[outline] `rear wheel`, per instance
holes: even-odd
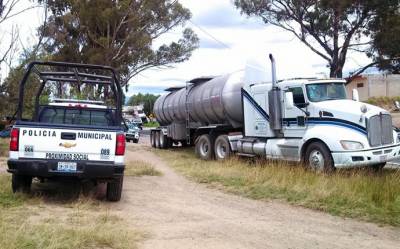
[[[210,136],[206,134],[204,134],[199,137],[196,142],[195,147],[196,154],[202,159],[205,160],[210,160],[214,158],[214,147]]]
[[[18,192],[29,193],[31,189],[32,177],[23,175],[13,174],[12,177],[12,190],[14,193]]]
[[[170,148],[173,146],[173,142],[172,138],[167,138],[167,147]]]
[[[120,201],[122,193],[123,181],[123,177],[119,177],[113,181],[107,183],[107,190],[106,197],[108,201],[117,202],[115,201]]]
[[[155,148],[160,148],[160,133],[159,131],[155,131],[155,138],[154,136],[155,144]]]
[[[326,145],[320,142],[313,142],[307,147],[305,157],[305,162],[306,166],[316,171],[328,173],[333,172],[335,169],[333,159],[329,150]]]
[[[155,140],[155,132],[157,131],[151,131],[150,136],[150,142],[152,147],[155,148],[156,147]]]
[[[160,148],[162,149],[166,149],[168,147],[167,140],[167,136],[165,135],[160,131],[160,137],[159,135],[160,141]]]
[[[224,160],[230,157],[232,153],[229,142],[228,137],[225,135],[220,135],[215,141],[214,150],[215,154],[215,158],[218,160]]]

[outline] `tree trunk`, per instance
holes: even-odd
[[[333,63],[331,63],[330,66],[330,78],[342,78],[343,76],[343,63],[337,62]]]

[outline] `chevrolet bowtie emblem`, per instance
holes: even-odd
[[[76,146],[76,143],[72,143],[64,142],[66,143],[61,143],[58,145],[66,148],[71,148]]]

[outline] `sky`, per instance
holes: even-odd
[[[167,87],[184,85],[185,82],[195,77],[221,75],[245,68],[249,61],[257,61],[260,65],[270,68],[268,54],[272,52],[276,61],[278,79],[298,77],[323,77],[329,74],[329,70],[326,66],[326,62],[307,47],[291,34],[277,27],[263,23],[259,18],[249,18],[240,14],[240,11],[236,9],[231,0],[180,0],[180,3],[191,11],[192,15],[191,21],[186,23],[186,27],[191,27],[200,38],[200,47],[194,51],[191,58],[183,63],[177,64],[171,69],[152,69],[144,72],[130,82],[128,96],[139,92],[160,93]],[[343,72],[348,72],[361,67],[370,61],[365,55],[350,52]],[[177,28],[154,43],[158,44],[179,38],[180,30]]]
[[[189,27],[193,29],[200,39],[199,48],[193,52],[189,60],[178,64],[174,64],[172,68],[164,69],[150,69],[141,73],[130,81],[127,96],[139,93],[149,93],[160,94],[165,89],[172,86],[182,86],[185,82],[197,77],[222,75],[243,69],[251,62],[257,62],[261,67],[270,68],[268,54],[272,53],[275,57],[277,68],[277,78],[281,79],[297,77],[318,77],[329,75],[329,70],[326,66],[326,62],[298,40],[291,34],[277,27],[263,23],[260,18],[249,18],[240,14],[240,11],[236,9],[231,0],[178,0],[182,5],[190,10],[193,18],[183,26],[177,27],[154,42],[154,47],[179,39],[184,28]],[[0,32],[7,34],[12,26],[18,26],[20,31],[21,48],[35,42],[35,28],[43,22],[43,10],[33,9],[14,19],[5,26],[0,27]],[[367,64],[371,61],[363,54],[349,52],[344,71],[348,72]],[[2,67],[2,78],[8,71]]]

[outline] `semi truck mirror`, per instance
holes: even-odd
[[[285,105],[286,109],[290,109],[294,108],[294,104],[293,93],[291,92],[285,92]]]
[[[353,89],[352,92],[352,99],[355,101],[359,101],[359,94],[357,89]]]

